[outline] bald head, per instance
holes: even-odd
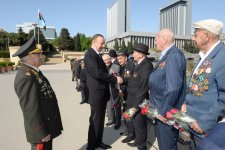
[[[111,64],[111,56],[110,58],[109,54],[104,54],[103,53],[102,58],[106,66],[109,67]]]
[[[167,29],[162,29],[161,31],[157,33],[155,40],[156,48],[159,50],[163,50],[170,46],[174,43],[174,34],[171,30],[166,28]]]

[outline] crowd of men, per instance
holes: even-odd
[[[130,109],[136,112],[131,121],[124,121],[126,130],[120,134],[126,136],[121,142],[141,150],[147,150],[147,117],[141,114],[139,105],[147,98],[159,111],[159,117],[155,121],[155,129],[159,147],[160,150],[178,150],[177,143],[179,136],[179,132],[176,128],[166,125],[166,112],[173,108],[186,112],[190,116],[196,120],[189,126],[192,139],[190,146],[191,149],[206,150],[210,149],[217,150],[225,149],[224,138],[225,140],[225,83],[225,44],[219,40],[223,27],[223,23],[214,19],[207,19],[193,24],[194,32],[192,39],[195,45],[200,51],[200,60],[198,61],[191,74],[190,79],[186,79],[186,60],[183,52],[174,45],[174,33],[169,29],[163,29],[156,34],[155,41],[156,48],[160,53],[160,58],[158,63],[153,67],[151,60],[147,57],[149,54],[149,47],[141,42],[133,47],[133,60],[129,59],[129,55],[126,50],[120,49],[119,51],[111,50],[107,53],[101,54],[105,44],[105,38],[100,34],[93,35],[91,47],[85,54],[84,58],[77,60],[71,61],[72,81],[76,80],[78,89],[82,92],[82,97],[81,104],[86,103],[90,104],[90,111],[87,150],[94,150],[97,148],[108,149],[113,148],[109,145],[103,143],[103,135],[106,109],[108,120],[106,126],[114,125],[116,131],[121,125],[121,114],[128,109]],[[62,126],[60,115],[55,94],[47,80],[38,68],[41,64],[40,63],[41,48],[35,47],[35,41],[33,38],[23,46],[19,50],[14,56],[19,56],[24,64],[18,72],[15,81],[15,90],[20,100],[20,104],[24,115],[25,126],[27,138],[33,149],[40,147],[48,150],[52,150],[52,139],[61,134]]]

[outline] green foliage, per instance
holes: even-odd
[[[4,50],[7,49],[8,35],[8,33],[4,31],[0,31],[0,50]]]
[[[128,44],[127,48],[128,54],[132,54],[133,52],[133,46],[131,42],[129,41],[128,40]]]
[[[126,47],[124,39],[122,41],[121,49],[126,50],[127,50],[127,47]]]
[[[194,45],[192,41],[185,41],[183,48],[185,51],[192,53],[198,53],[199,51]]]
[[[86,37],[85,34],[80,34],[81,47],[82,51],[84,51],[91,47],[91,37]]]
[[[190,76],[193,68],[194,68],[195,64],[193,60],[189,60],[191,61],[187,61],[186,72],[186,77],[188,83],[188,81]]]
[[[0,51],[0,58],[10,58],[10,54],[9,51]]]
[[[113,47],[117,52],[119,49],[118,40],[116,38],[115,43]]]
[[[75,38],[74,36],[75,42],[75,51],[81,51],[82,50],[81,43],[81,38],[84,38],[81,36],[80,35],[78,32]]]
[[[137,47],[135,46],[139,43],[135,40],[133,44],[133,47]]]
[[[62,28],[60,33],[59,42],[58,40],[59,44],[59,49],[64,51],[65,50],[69,50],[69,51],[74,49],[74,44],[73,40],[70,36],[70,34],[68,30],[69,29],[63,28]]]
[[[15,63],[13,62],[0,62],[0,67],[11,66],[15,65]]]

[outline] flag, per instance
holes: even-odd
[[[46,24],[42,14],[39,9],[38,12],[39,20],[43,21],[42,22],[42,24],[45,31],[46,29]]]

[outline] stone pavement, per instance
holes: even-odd
[[[59,64],[49,63],[40,67],[44,74],[49,80],[57,96],[64,128],[62,135],[55,139],[53,145],[53,150],[85,150],[87,141],[88,128],[90,111],[89,105],[85,104],[81,105],[79,103],[81,98],[80,93],[76,92],[75,87],[75,83],[71,81],[72,76],[69,63],[61,63]],[[30,144],[26,142],[25,134],[24,130],[22,113],[19,105],[19,101],[14,91],[13,85],[16,71],[8,73],[0,74],[0,150],[30,150]],[[114,130],[113,127],[105,127],[103,141],[104,143],[112,145],[112,150],[134,150],[137,148],[131,148],[126,144],[122,144],[121,141],[124,137],[119,136],[119,132],[124,130],[122,126],[119,130]],[[153,150],[157,149],[157,145],[154,138],[150,138],[154,144],[150,149]],[[150,130],[151,134],[154,136],[154,132]]]

